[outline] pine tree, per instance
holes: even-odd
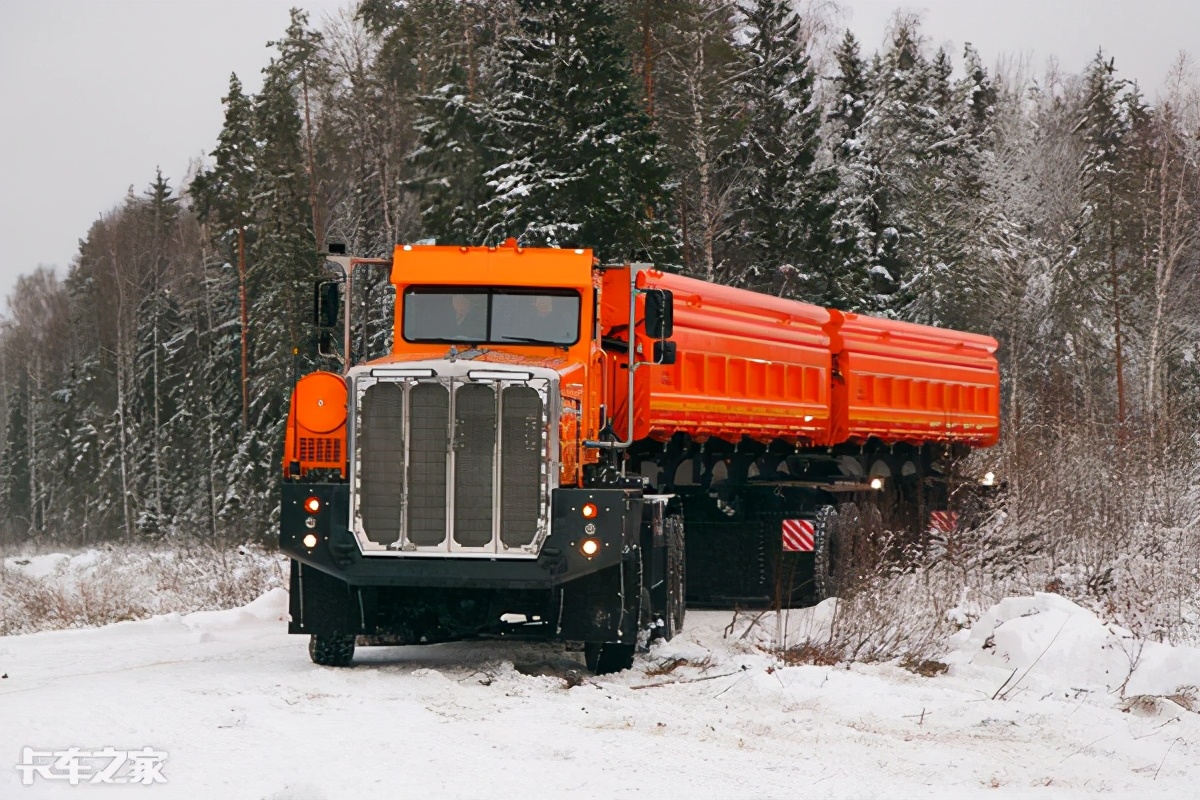
[[[250,431],[241,444],[231,472],[231,480],[245,488],[242,498],[252,530],[263,530],[276,512],[279,458],[287,412],[287,399],[293,380],[295,349],[307,344],[311,332],[309,321],[312,284],[321,277],[309,212],[309,184],[305,170],[306,157],[295,80],[286,63],[276,59],[264,70],[264,86],[255,99],[255,136],[260,145],[255,164],[253,203],[256,239],[252,247],[253,261],[249,272],[250,324],[255,333],[251,356]]]
[[[874,95],[872,86],[878,65],[873,69],[860,57],[859,43],[848,29],[835,52],[840,75],[834,81],[835,101],[828,120],[828,133],[837,183],[830,194],[830,202],[833,207],[830,224],[831,256],[825,298],[829,305],[848,311],[878,311],[881,306],[874,278],[878,271],[879,246],[883,237],[882,202],[883,187],[878,155],[866,137],[870,131],[865,126]]]
[[[1102,302],[1112,319],[1113,353],[1117,403],[1116,420],[1118,429],[1123,436],[1129,413],[1126,380],[1128,335],[1125,302],[1136,278],[1134,266],[1126,254],[1130,245],[1137,240],[1134,172],[1132,167],[1135,162],[1133,130],[1146,115],[1137,86],[1116,76],[1112,60],[1106,61],[1099,52],[1084,74],[1085,96],[1075,131],[1083,143],[1080,179],[1084,202],[1082,211],[1086,252],[1093,266],[1091,288],[1106,299]]]
[[[222,100],[226,108],[224,125],[218,139],[218,145],[212,154],[216,162],[214,168],[199,172],[191,183],[190,192],[201,219],[213,222],[221,239],[234,250],[238,277],[240,308],[242,431],[249,429],[249,339],[246,250],[247,233],[253,223],[253,197],[258,155],[258,144],[255,138],[254,108],[250,98],[244,95],[236,74],[231,74],[229,94]]]
[[[499,79],[491,90],[496,105],[487,121],[499,165],[485,174],[494,197],[486,203],[489,241],[495,243],[511,236],[526,245],[589,246],[604,260],[650,257],[660,263],[673,261],[671,232],[662,214],[668,206],[668,171],[647,116],[634,99],[628,58],[616,31],[616,21],[607,0],[520,0],[519,30],[505,39],[499,50]]]
[[[656,72],[647,76],[647,89],[657,87],[655,128],[661,133],[678,186],[674,193],[683,271],[712,281],[727,277],[733,228],[737,223],[734,207],[742,190],[738,147],[743,127],[739,99],[733,90],[741,62],[735,43],[738,9],[734,2],[718,1],[679,3],[652,12],[651,20],[673,11],[654,39],[673,43],[659,55]]]
[[[817,165],[821,111],[813,99],[815,79],[801,32],[801,19],[784,0],[757,0],[745,11],[749,37],[741,47],[743,68],[733,87],[742,104],[745,125],[740,163],[744,176],[744,192],[737,204],[735,246],[739,256],[734,282],[826,301],[826,257],[830,247],[830,208],[825,199],[833,187],[834,173]]]

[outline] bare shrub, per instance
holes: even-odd
[[[133,548],[114,548],[103,551],[89,551],[87,558],[65,559],[48,575],[34,577],[17,568],[0,568],[0,635],[103,625],[165,613],[223,609],[243,605],[284,582],[282,562],[277,556],[244,547],[229,551],[201,548],[184,551],[151,551]]]
[[[896,536],[873,528],[853,543],[853,569],[839,576],[841,595],[826,630],[778,643],[777,650],[790,663],[873,662],[897,659],[912,665],[938,661],[948,637],[1004,597],[1054,591],[1095,612],[1104,621],[1130,631],[1130,675],[1137,669],[1139,645],[1149,640],[1174,644],[1200,643],[1200,493],[1200,445],[1186,436],[1174,446],[1154,451],[1131,430],[1124,444],[1094,432],[1063,427],[1025,431],[1004,455],[1011,482],[989,509],[983,509],[973,525],[939,536]]]

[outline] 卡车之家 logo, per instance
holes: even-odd
[[[62,750],[39,750],[24,746],[20,761],[15,767],[21,774],[22,785],[30,786],[38,779],[49,781],[63,781],[72,785],[89,784],[139,784],[148,786],[167,782],[163,770],[168,756],[166,752],[147,747],[137,750],[119,750],[109,747],[93,751],[71,746]]]

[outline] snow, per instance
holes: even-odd
[[[95,564],[104,555],[98,550],[88,550],[83,552],[74,554],[52,553],[19,557],[8,557],[3,560],[3,568],[33,578],[46,578],[57,573],[85,569]]]
[[[690,612],[685,633],[641,656],[632,671],[599,678],[587,677],[574,655],[548,643],[474,642],[418,648],[360,648],[352,669],[321,668],[309,663],[305,638],[286,635],[287,594],[277,587],[241,609],[160,616],[96,628],[0,637],[0,756],[0,797],[35,798],[107,793],[43,780],[24,788],[13,765],[24,747],[166,750],[165,784],[144,791],[153,797],[356,798],[388,796],[447,798],[507,797],[646,798],[904,797],[1025,796],[1072,798],[1104,793],[1114,797],[1193,797],[1200,740],[1200,715],[1162,696],[1124,704],[1113,690],[1128,675],[1127,641],[1087,611],[1053,594],[1004,600],[948,642],[948,673],[927,679],[894,665],[787,666],[761,645],[776,636],[775,619],[739,616],[730,629],[730,612]],[[1200,650],[1147,644],[1125,692],[1167,694],[1200,681]],[[790,615],[782,626],[793,640],[828,636],[837,602],[831,601]]]

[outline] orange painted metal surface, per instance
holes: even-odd
[[[298,381],[293,392],[286,432],[284,459],[284,473],[290,475],[290,465],[298,464],[300,476],[314,469],[337,469],[346,476],[346,447],[347,389],[344,379],[339,375],[322,370],[304,376]]]
[[[674,339],[679,353],[676,365],[637,368],[635,437],[668,438],[678,430],[699,438],[712,436],[736,442],[743,436],[764,441],[781,438],[802,444],[820,445],[830,443],[833,437],[830,386],[832,362],[831,339],[828,329],[832,319],[827,309],[656,271],[644,271],[637,276],[638,287],[666,289],[674,292]],[[639,335],[644,360],[650,359],[654,340]],[[644,318],[644,296],[638,296],[638,319]]]
[[[999,435],[999,374],[995,354],[998,342],[986,336],[847,313],[838,328],[841,347],[839,365],[845,380],[844,412],[849,441],[861,442],[872,436],[887,442],[956,441],[978,446],[995,445]]]
[[[650,270],[638,274],[638,288],[666,288],[674,293],[677,364],[637,368],[635,436],[667,439],[676,431],[735,442],[744,436],[764,442],[775,438],[810,446],[863,442],[873,437],[888,443],[961,442],[976,446],[992,446],[999,436],[999,377],[995,340],[986,336],[852,314]],[[640,359],[649,360],[654,341],[639,334]],[[638,298],[638,319],[644,316],[644,298]],[[625,273],[612,279],[614,284],[629,278]]]
[[[582,329],[578,342],[568,348],[553,346],[522,346],[487,345],[488,351],[498,354],[508,352],[519,361],[539,357],[558,362],[587,362],[591,343],[591,304],[593,256],[589,249],[518,248],[511,239],[504,247],[419,246],[413,245],[398,246],[394,251],[391,281],[396,287],[396,308],[393,351],[396,356],[440,357],[448,350],[448,346],[406,342],[403,336],[403,300],[405,290],[411,286],[470,286],[573,289],[581,294]]]
[[[765,442],[780,439],[802,446],[827,446],[876,438],[888,443],[959,442],[982,447],[996,443],[999,431],[999,378],[994,338],[852,314],[642,268],[635,275],[637,289],[666,289],[674,294],[676,364],[638,366],[635,373],[634,438],[666,440],[680,431],[700,440],[714,436],[734,443],[745,437]],[[446,358],[449,345],[403,340],[404,293],[409,286],[470,286],[574,289],[580,294],[580,337],[567,347],[512,343],[485,346],[475,356],[482,362],[549,367],[560,373],[563,407],[559,413],[561,483],[576,483],[582,465],[597,461],[598,451],[581,443],[598,438],[602,405],[611,417],[612,429],[623,438],[626,425],[630,267],[595,269],[591,250],[523,249],[511,241],[502,247],[400,246],[395,249],[391,275],[397,294],[393,353],[375,364]],[[333,373],[313,373],[298,382],[288,422],[284,469],[298,462],[301,473],[318,468],[346,469],[345,383]],[[635,345],[639,362],[651,360],[655,341],[644,335],[645,295],[635,296]]]

